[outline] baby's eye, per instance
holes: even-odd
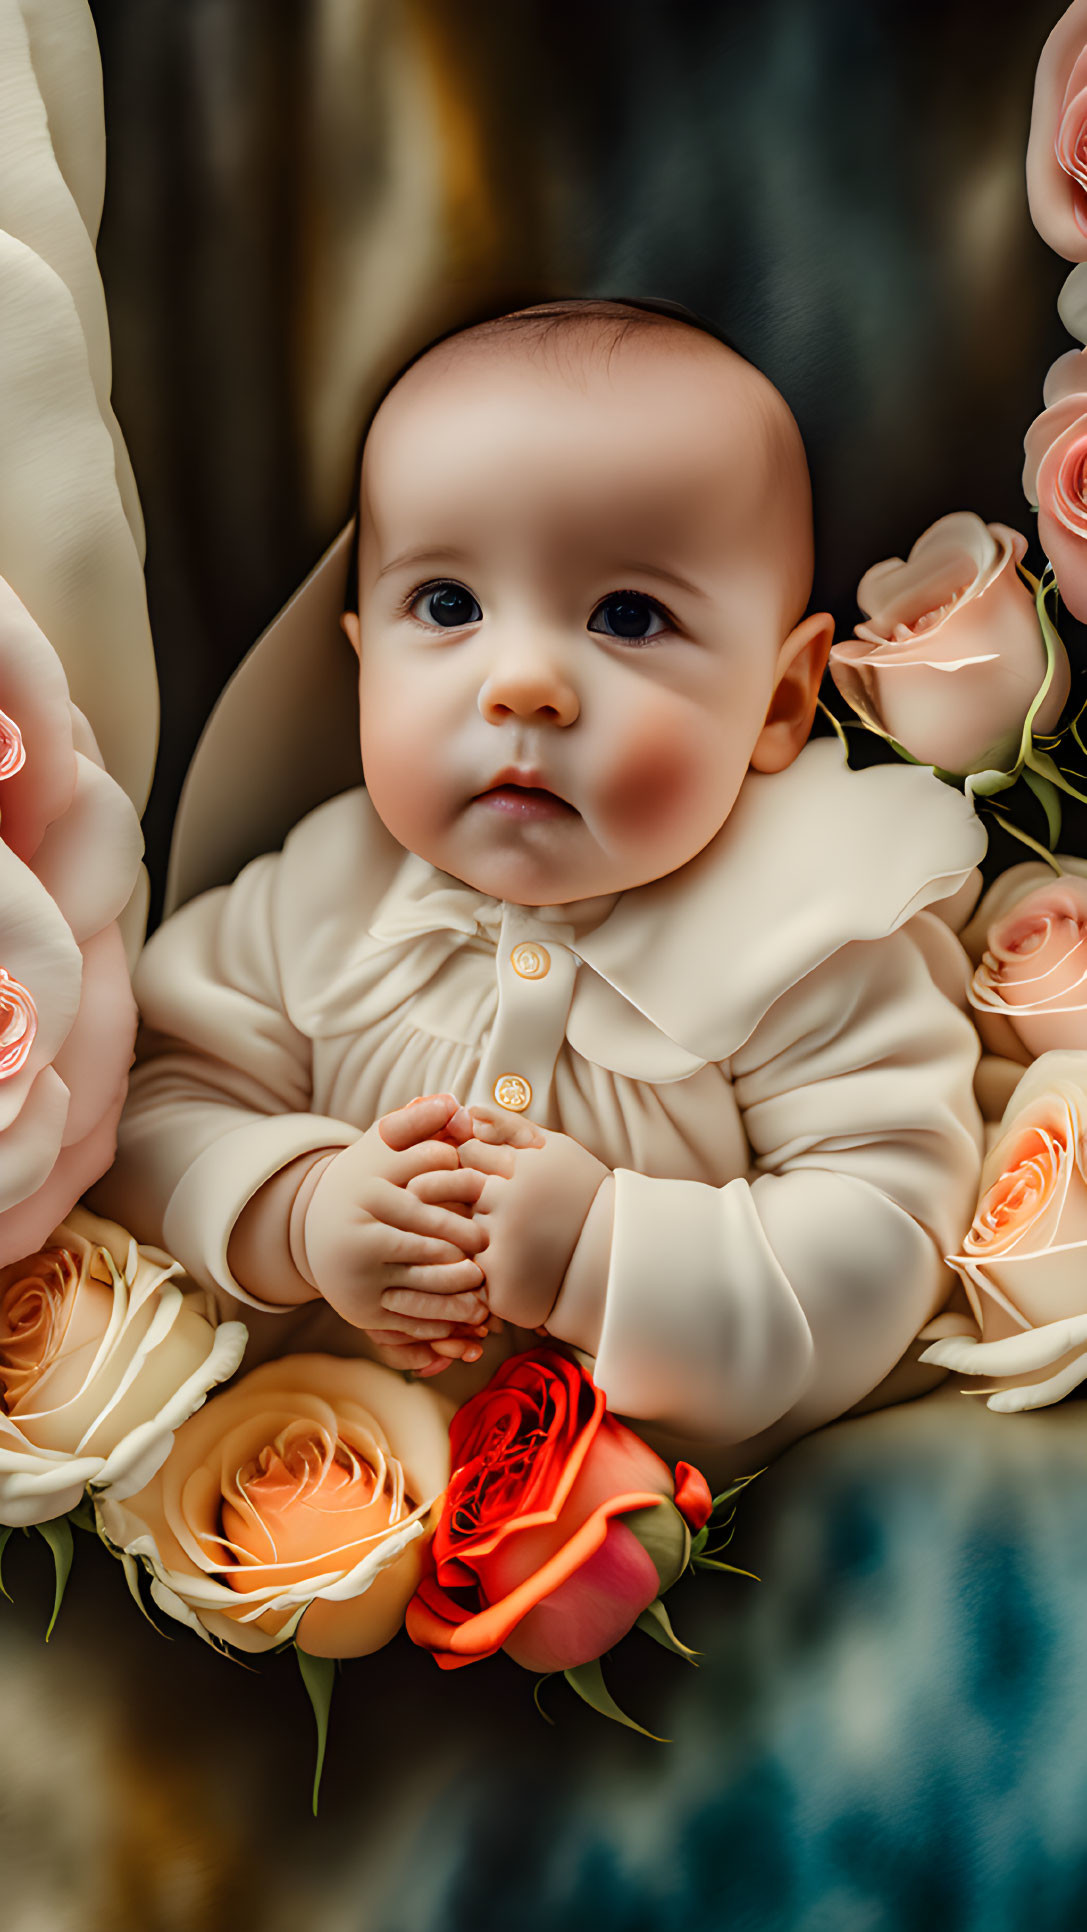
[[[483,615],[476,598],[463,586],[454,582],[440,582],[426,587],[415,595],[410,606],[411,612],[426,622],[442,627],[457,628],[479,621]]]
[[[630,591],[622,591],[610,595],[597,606],[589,620],[588,629],[629,641],[643,641],[662,634],[671,628],[671,622],[654,600],[641,593]]]

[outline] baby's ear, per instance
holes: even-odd
[[[820,685],[825,670],[834,634],[834,622],[829,612],[808,616],[786,636],[778,655],[775,687],[763,726],[751,756],[751,767],[765,773],[780,771],[793,762],[808,739],[813,724]]]
[[[352,647],[357,657],[361,656],[361,634],[360,619],[357,611],[344,611],[340,617],[340,624]]]

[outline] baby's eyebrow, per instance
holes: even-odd
[[[613,566],[617,573],[627,573],[652,578],[671,585],[699,599],[708,600],[709,596],[708,592],[684,577],[663,567],[639,562],[626,561]]]
[[[455,547],[449,546],[418,546],[403,553],[386,564],[378,574],[377,581],[399,568],[424,562],[447,562],[466,563],[470,561],[467,553]]]

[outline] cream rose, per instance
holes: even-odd
[[[141,839],[134,807],[104,768],[88,724],[72,704],[60,659],[9,586],[0,579],[0,983],[0,1266],[34,1250],[111,1163],[132,1053],[136,1016],[118,918],[133,894],[140,871]]]
[[[959,1255],[947,1257],[962,1278],[971,1315],[946,1312],[920,1332],[931,1343],[920,1359],[969,1375],[986,1376],[989,1385],[978,1390],[993,1410],[1016,1411],[1055,1403],[1087,1377],[1087,1053],[1045,1053],[1022,1078],[1010,1101],[1000,1137],[984,1163],[978,1208]]]
[[[369,1654],[393,1638],[420,1579],[422,1550],[448,1479],[450,1403],[423,1382],[409,1383],[394,1371],[362,1359],[303,1354],[265,1363],[219,1394],[178,1433],[169,1457],[146,1488],[123,1503],[111,1494],[96,1500],[100,1527],[117,1550],[142,1560],[151,1574],[151,1595],[162,1610],[211,1639],[252,1651],[268,1649],[293,1637],[311,1654],[335,1657]]]
[[[1087,0],[1077,0],[1059,20],[1046,41],[1037,68],[1026,166],[1028,199],[1032,220],[1045,241],[1060,255],[1071,261],[1087,260]]]
[[[916,760],[959,775],[990,769],[1009,770],[1017,761],[1024,721],[1046,675],[1046,652],[1032,594],[1016,573],[1027,543],[1018,532],[965,512],[945,516],[924,533],[905,560],[893,558],[872,567],[861,580],[856,597],[868,620],[856,626],[855,638],[832,647],[829,666],[838,691],[861,718],[896,741]],[[1054,727],[1069,693],[1069,667],[1062,649],[1047,696],[1033,723],[1036,733]]]
[[[175,1282],[180,1265],[154,1249],[140,1249],[124,1230],[81,1209],[55,1230],[42,1250],[0,1270],[0,1524],[29,1525],[64,1514],[78,1503],[86,1485],[125,1494],[143,1486],[167,1455],[174,1430],[239,1363],[247,1337],[243,1323],[216,1324],[214,1305],[204,1290]]]
[[[1061,878],[1042,862],[1028,862],[1014,867],[993,882],[960,937],[975,966],[969,997],[985,1047],[991,1052],[1023,1064],[1047,1051],[1065,1048],[1087,1050],[1087,861],[1060,854]]]
[[[1053,568],[1062,597],[1069,610],[1083,622],[1087,615],[1087,350],[1070,350],[1050,367],[1043,389],[1044,410],[1029,427],[1024,440],[1023,488],[1029,502],[1038,510],[1038,538]]]

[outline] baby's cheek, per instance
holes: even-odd
[[[656,718],[646,718],[634,729],[628,727],[602,781],[601,808],[616,832],[624,834],[633,842],[652,846],[682,828],[690,817],[702,815],[706,790],[700,746],[693,745],[690,732],[664,712]]]

